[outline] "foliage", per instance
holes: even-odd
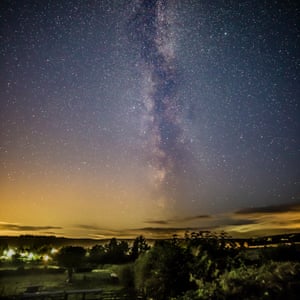
[[[91,250],[90,249],[89,262],[93,264],[91,265],[108,264],[117,264],[124,263],[128,262],[129,258],[129,246],[127,242],[125,241],[119,241],[115,238],[112,238],[107,245],[97,245],[93,246]]]
[[[134,289],[134,266],[131,262],[131,264],[122,265],[117,272],[119,279],[122,285],[127,289]]]
[[[188,261],[190,257],[187,251],[178,244],[176,240],[171,241],[163,241],[157,242],[153,248],[139,257],[136,262],[135,267],[135,280],[136,288],[144,292],[149,297],[159,300],[168,299],[169,297],[173,297],[187,291],[190,286],[190,271]]]
[[[111,239],[108,244],[104,245],[97,245],[93,246],[91,250],[90,249],[89,261],[92,265],[107,264],[119,264],[126,263],[130,261],[133,261],[137,259],[139,255],[145,252],[150,249],[150,247],[143,236],[140,236],[135,239],[131,248],[129,247],[128,242],[124,241],[119,241],[115,238]]]
[[[94,265],[102,264],[105,263],[105,254],[106,256],[105,247],[102,245],[94,245],[90,251],[89,256],[89,261]]]
[[[119,241],[115,238],[112,238],[109,243],[105,246],[105,262],[108,263],[117,263],[115,264],[127,262],[128,258],[129,244],[125,241]]]
[[[234,267],[241,265],[242,261],[239,255],[240,251],[239,246],[226,236],[227,235],[223,232],[219,234],[204,231],[199,233],[186,234],[185,238],[187,246],[193,254],[193,258],[191,262],[192,268],[192,274],[195,279],[203,279],[207,281],[214,280],[223,272]]]
[[[145,252],[150,249],[150,247],[147,243],[144,237],[142,235],[134,239],[132,249],[131,247],[130,257],[132,260],[136,260],[139,256],[141,254]]]
[[[74,275],[72,286],[92,288],[99,285],[107,285],[116,286],[120,284],[128,291],[133,294],[141,292],[150,299],[163,300],[167,299],[180,300],[197,300],[214,299],[218,300],[253,299],[283,299],[287,294],[289,299],[297,299],[300,292],[300,273],[299,250],[296,244],[252,249],[242,248],[224,233],[218,234],[204,231],[196,233],[186,234],[184,239],[179,239],[175,236],[172,240],[157,241],[151,249],[143,236],[137,237],[130,248],[128,242],[113,238],[106,245],[97,245],[91,248],[87,257],[85,248],[79,247],[62,247],[55,257],[50,246],[39,246],[34,254],[28,251],[32,248],[11,249],[12,255],[7,255],[3,258],[2,265],[19,267],[18,274],[29,274],[28,266],[34,267],[36,263],[45,264],[43,258],[46,251],[50,258],[49,263],[54,267],[58,265],[68,269],[69,280],[71,282],[74,270],[80,271]],[[25,257],[25,253],[35,256],[34,264]],[[89,268],[97,268],[91,273],[78,273]],[[106,269],[98,267],[105,264]],[[42,269],[46,274],[49,269]],[[107,270],[107,264],[111,264]],[[6,253],[9,248],[5,248]]]
[[[299,299],[297,297],[300,287],[299,281],[300,277],[300,264],[288,262],[280,263],[271,262],[263,264],[261,267],[242,267],[233,269],[220,275],[220,277],[211,282],[201,280],[197,280],[198,287],[197,291],[189,291],[181,297],[176,298],[179,300],[206,300],[210,299],[223,300],[227,299],[234,300],[243,299],[247,300],[264,299],[282,299],[288,295],[288,299]]]
[[[86,251],[83,247],[73,246],[67,246],[62,248],[61,248],[57,256],[57,260],[59,265],[64,267],[67,268],[68,272],[68,281],[71,282],[72,280],[73,269],[76,268],[80,267],[81,263],[82,263],[86,253]]]

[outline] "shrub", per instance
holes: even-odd
[[[190,288],[190,271],[188,262],[189,260],[189,256],[187,252],[174,241],[161,241],[146,253],[142,254],[137,260],[135,264],[135,284],[138,290],[142,291],[149,297],[159,300],[169,299],[169,297],[174,297],[186,291]]]
[[[133,289],[134,287],[134,265],[132,264],[127,264],[120,267],[117,272],[119,279],[121,283],[124,287],[126,289]]]
[[[226,272],[219,277],[219,285],[227,300],[228,299],[282,299],[288,293],[290,300],[294,292],[293,288],[289,287],[288,283],[296,279],[299,283],[300,270],[300,264],[297,264],[289,262],[280,263],[276,262],[269,262],[258,268],[252,267],[247,268],[243,267]]]

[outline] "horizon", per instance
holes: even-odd
[[[78,225],[76,231],[77,233],[79,228],[87,233],[63,234],[69,230],[65,228],[57,228],[53,226],[44,227],[40,226],[32,226],[0,222],[0,234],[8,236],[33,235],[51,236],[71,238],[108,239],[114,237],[118,238],[131,239],[140,235],[153,239],[167,238],[175,234],[179,236],[183,236],[185,232],[197,232],[202,231],[219,232],[223,231],[233,237],[253,237],[282,234],[300,233],[300,223],[298,217],[300,213],[300,205],[298,203],[252,208],[248,208],[236,211],[234,214],[225,214],[217,216],[207,215],[200,215],[191,217],[165,220],[154,220],[145,222],[149,226],[139,228],[115,229],[104,229],[94,225]],[[178,226],[186,223],[195,222],[199,223],[199,219],[204,223],[209,223],[212,225],[192,226]],[[56,228],[56,233],[52,230]],[[63,233],[58,233],[60,229]],[[47,229],[52,231],[46,232]]]
[[[52,239],[61,239],[81,241],[109,241],[112,239],[132,241],[137,238],[141,236],[146,240],[150,241],[161,240],[170,240],[175,237],[178,239],[185,239],[185,234],[200,233],[206,233],[216,235],[224,234],[227,239],[239,240],[250,239],[254,239],[269,238],[283,236],[289,236],[300,235],[300,231],[295,231],[291,230],[282,232],[283,231],[273,231],[268,234],[263,231],[255,234],[251,233],[244,234],[240,234],[233,236],[222,230],[218,231],[203,230],[199,229],[194,231],[190,230],[183,232],[178,233],[180,234],[175,233],[163,236],[151,237],[141,234],[134,236],[126,236],[128,237],[120,236],[113,236],[101,237],[75,236],[71,236],[39,234],[35,234],[5,235],[0,234],[0,239],[11,238],[29,238]]]

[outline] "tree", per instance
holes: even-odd
[[[194,278],[198,279],[202,279],[207,281],[211,281],[218,277],[222,273],[226,270],[230,270],[231,268],[239,266],[242,262],[240,260],[239,253],[239,249],[237,245],[223,232],[219,234],[206,231],[195,233],[191,233],[191,235],[186,234],[186,239],[187,247],[190,248],[194,255],[192,262],[192,274]]]
[[[141,235],[134,239],[133,245],[131,249],[130,257],[132,260],[136,260],[139,256],[140,254],[145,252],[150,249],[150,247],[147,243],[144,237]]]
[[[72,282],[72,278],[75,267],[76,268],[80,267],[84,259],[86,252],[86,251],[83,247],[73,246],[68,246],[61,248],[57,256],[58,264],[63,267],[67,268],[68,276],[67,282],[71,283]]]
[[[112,238],[109,243],[105,246],[106,255],[106,262],[109,263],[123,263],[127,261],[128,260],[128,256],[129,248],[128,243],[125,241],[119,241],[115,238]]]
[[[188,290],[190,286],[190,271],[188,262],[190,258],[190,254],[176,242],[172,241],[163,241],[157,242],[153,248],[139,257],[136,261],[135,268],[135,283],[138,290],[142,291],[149,297],[159,300],[169,299],[169,297],[174,297]]]
[[[93,264],[97,265],[99,264],[103,264],[105,260],[105,254],[106,256],[105,247],[102,245],[96,245],[94,246],[93,246],[90,252],[89,261]]]

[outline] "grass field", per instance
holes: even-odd
[[[44,270],[27,270],[21,272],[15,271],[11,272],[7,275],[0,275],[0,297],[15,295],[19,295],[26,291],[27,288],[33,286],[39,286],[41,291],[85,289],[92,289],[101,288],[104,290],[120,290],[122,287],[116,278],[110,277],[113,271],[110,267],[96,271],[98,272],[76,273],[74,275],[72,284],[66,282],[67,277],[66,273],[59,272],[55,273],[50,273]]]

